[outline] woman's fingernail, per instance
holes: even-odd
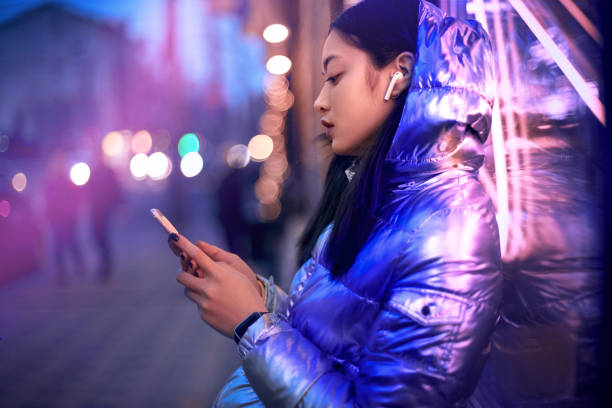
[[[173,233],[172,232],[169,236],[169,240],[174,240],[172,241],[178,242],[179,238],[179,236],[177,234]]]

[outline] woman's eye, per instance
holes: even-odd
[[[330,83],[335,84],[339,76],[339,74],[337,75],[328,77],[325,81]]]

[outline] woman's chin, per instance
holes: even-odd
[[[343,155],[342,151],[343,150],[339,148],[338,144],[335,139],[332,139],[331,144],[331,149],[335,155]]]
[[[352,155],[351,151],[345,146],[341,143],[338,142],[337,138],[332,138],[331,144],[331,148],[334,154],[342,156],[348,156]]]
[[[341,145],[334,140],[332,140],[331,147],[331,148],[334,154],[341,156],[361,156],[362,152],[357,148],[353,148]]]

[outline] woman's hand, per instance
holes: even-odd
[[[194,263],[198,272],[198,277],[182,271],[177,277],[177,281],[185,286],[185,293],[188,298],[197,304],[200,315],[204,321],[224,335],[231,338],[235,327],[253,312],[267,312],[263,299],[258,290],[259,285],[255,278],[255,284],[248,278],[247,271],[254,275],[248,266],[236,256],[237,260],[225,257],[229,255],[234,255],[221,250],[215,252],[213,248],[219,249],[206,243],[197,247],[181,235],[178,240],[172,243]],[[201,248],[206,248],[216,254],[218,260],[221,256],[227,261],[217,261],[210,256]]]
[[[216,262],[222,262],[227,264],[243,274],[252,284],[258,291],[263,298],[263,287],[257,279],[255,274],[249,266],[237,255],[233,253],[225,251],[217,246],[202,241],[198,241],[194,244]],[[190,258],[177,246],[175,241],[170,237],[168,241],[169,246],[175,255],[181,258],[180,262],[183,271],[190,272],[197,277],[200,271]]]

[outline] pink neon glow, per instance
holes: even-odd
[[[0,216],[7,218],[10,214],[11,210],[11,206],[9,202],[7,200],[3,200],[1,201],[0,202]]]
[[[585,103],[602,124],[605,126],[605,109],[600,99],[593,93],[592,89],[548,34],[532,13],[521,0],[508,0],[509,2],[554,60],[576,90]]]
[[[603,47],[603,42],[602,35],[596,27],[581,10],[577,7],[573,1],[569,0],[559,0],[560,2],[576,20],[582,27],[599,45]]]
[[[132,141],[132,150],[134,154],[143,153],[148,154],[152,147],[152,138],[149,132],[145,130],[141,130],[134,135]]]

